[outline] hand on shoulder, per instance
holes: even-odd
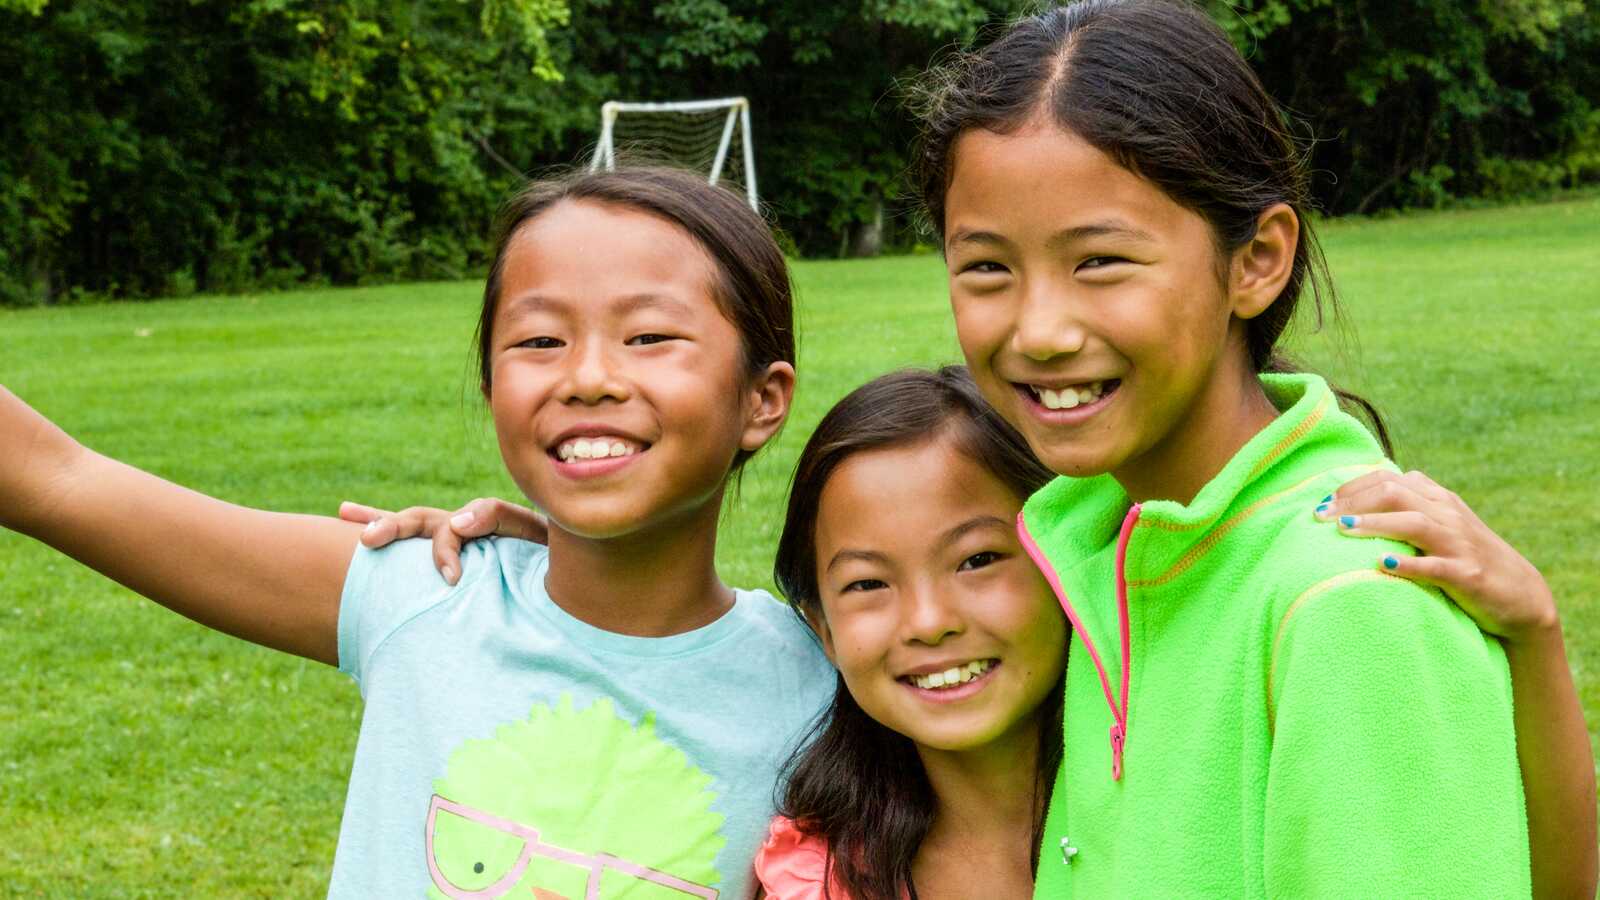
[[[340,519],[366,525],[359,541],[370,550],[380,548],[398,540],[421,537],[432,540],[435,567],[448,584],[455,585],[461,577],[461,549],[464,542],[491,535],[516,538],[542,544],[547,541],[548,530],[545,518],[529,508],[492,498],[477,498],[453,512],[431,507],[412,507],[392,512],[348,501],[340,504],[339,513]]]
[[[1374,562],[1384,573],[1440,588],[1470,616],[1482,630],[1513,642],[1545,639],[1552,631],[1559,633],[1559,619],[1554,598],[1543,577],[1529,561],[1479,519],[1461,498],[1419,472],[1397,473],[1374,472],[1343,485],[1319,506],[1316,514],[1351,537],[1384,536],[1409,543],[1421,551],[1419,556],[1385,555]]]

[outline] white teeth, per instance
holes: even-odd
[[[1059,390],[1030,386],[1042,404],[1048,409],[1072,409],[1079,405],[1088,404],[1097,400],[1104,394],[1104,381],[1096,381],[1079,386],[1069,386]]]
[[[908,678],[917,687],[923,689],[939,689],[947,686],[951,687],[971,681],[986,673],[994,664],[993,660],[974,660],[964,665],[925,675],[913,675]]]
[[[596,438],[580,438],[563,442],[557,447],[556,454],[562,461],[597,459],[621,457],[634,454],[641,449],[628,442],[618,439]]]

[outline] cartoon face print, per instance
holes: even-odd
[[[718,898],[715,858],[726,842],[721,833],[724,817],[711,810],[710,778],[693,765],[681,751],[658,738],[649,716],[636,727],[618,717],[608,699],[575,711],[569,695],[556,707],[537,705],[528,720],[501,726],[492,739],[468,741],[451,756],[446,777],[436,781],[426,820],[426,850],[433,897],[462,898],[531,897],[541,900],[678,900]]]

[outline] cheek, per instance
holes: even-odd
[[[1011,585],[1012,595],[1018,602],[1009,606],[1005,626],[1014,637],[1014,643],[1028,663],[1030,670],[1043,672],[1058,671],[1067,639],[1066,621],[1053,594],[1036,572],[1029,572]]]
[[[952,289],[951,305],[958,341],[969,358],[982,356],[993,350],[1003,335],[1006,317],[998,301],[985,302],[978,298],[962,296]]]
[[[883,658],[888,645],[889,629],[885,616],[868,611],[842,611],[834,609],[828,612],[828,617],[835,665],[846,678],[847,682],[863,673],[874,670]]]

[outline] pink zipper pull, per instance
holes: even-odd
[[[1122,761],[1125,738],[1125,728],[1122,722],[1114,722],[1110,728],[1110,741],[1112,753],[1112,772],[1114,780],[1120,780],[1122,773]]]

